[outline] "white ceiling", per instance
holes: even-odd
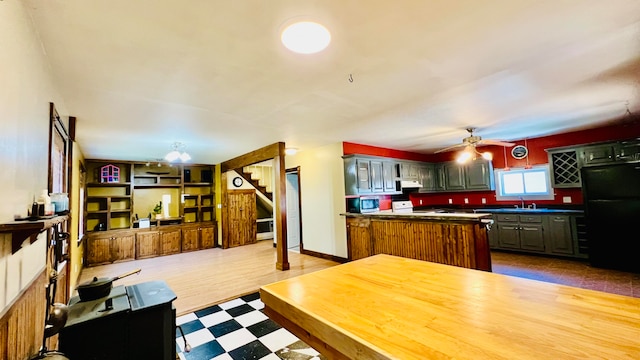
[[[218,163],[278,141],[303,150],[330,143],[345,141],[423,153],[455,144],[467,135],[465,127],[477,127],[476,134],[486,139],[514,140],[594,127],[625,117],[628,106],[632,114],[640,110],[640,1],[636,0],[287,0],[172,0],[23,0],[33,17],[70,116],[78,118],[77,140],[86,158],[145,160],[161,158],[175,141],[184,142],[195,163]],[[324,52],[310,56],[291,53],[279,43],[279,32],[294,20],[313,20],[323,23],[332,33],[332,42]]]

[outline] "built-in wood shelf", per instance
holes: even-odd
[[[17,252],[20,248],[22,243],[29,237],[32,244],[36,239],[38,234],[54,227],[55,226],[68,220],[68,215],[62,215],[60,216],[56,216],[49,218],[32,221],[24,220],[26,221],[14,221],[0,224],[0,233],[8,233],[12,235],[12,253]]]

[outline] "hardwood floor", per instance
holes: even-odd
[[[289,251],[290,271],[275,270],[276,255],[272,240],[263,240],[255,244],[222,250],[217,248],[173,255],[86,268],[81,272],[79,284],[95,277],[114,277],[138,268],[142,269],[141,273],[115,281],[114,286],[129,285],[152,280],[164,280],[177,295],[177,299],[174,303],[178,315],[189,313],[236,297],[257,291],[262,285],[337,265],[339,263]],[[587,262],[581,261],[499,252],[492,252],[492,260],[493,272],[502,274],[527,278],[631,296],[640,297],[640,275],[590,267]]]
[[[560,258],[512,253],[500,251],[492,251],[491,256],[493,265],[492,272],[513,276],[583,288],[634,297],[640,297],[640,274],[592,267],[587,260],[579,260],[567,258]]]
[[[130,285],[153,280],[164,280],[178,297],[174,302],[178,316],[187,313],[243,295],[257,291],[263,285],[336,265],[336,262],[305,255],[290,251],[289,256],[290,270],[285,271],[275,270],[276,254],[272,240],[263,240],[255,244],[226,249],[216,248],[139,260],[85,268],[81,272],[79,284],[90,280],[94,277],[112,278],[138,268],[142,270],[139,274],[126,277],[114,282],[112,286]]]

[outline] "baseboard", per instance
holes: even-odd
[[[321,253],[304,249],[301,249],[300,253],[306,255],[333,261],[341,263],[345,263],[348,262],[348,258],[344,258],[333,255]]]
[[[321,253],[304,249],[305,248],[301,248],[300,251],[301,254],[315,257],[333,261],[341,263],[345,263],[349,261],[347,258],[344,258],[333,255]],[[276,248],[277,246],[278,245],[274,242],[272,247]]]

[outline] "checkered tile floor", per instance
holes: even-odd
[[[181,316],[176,319],[176,324],[182,328],[188,343],[192,348],[190,352],[184,352],[184,341],[179,331],[176,331],[176,347],[179,358],[185,360],[224,360],[255,359],[276,360],[280,359],[297,360],[326,359],[316,351],[264,315],[262,311],[264,307],[257,292],[236,299]]]

